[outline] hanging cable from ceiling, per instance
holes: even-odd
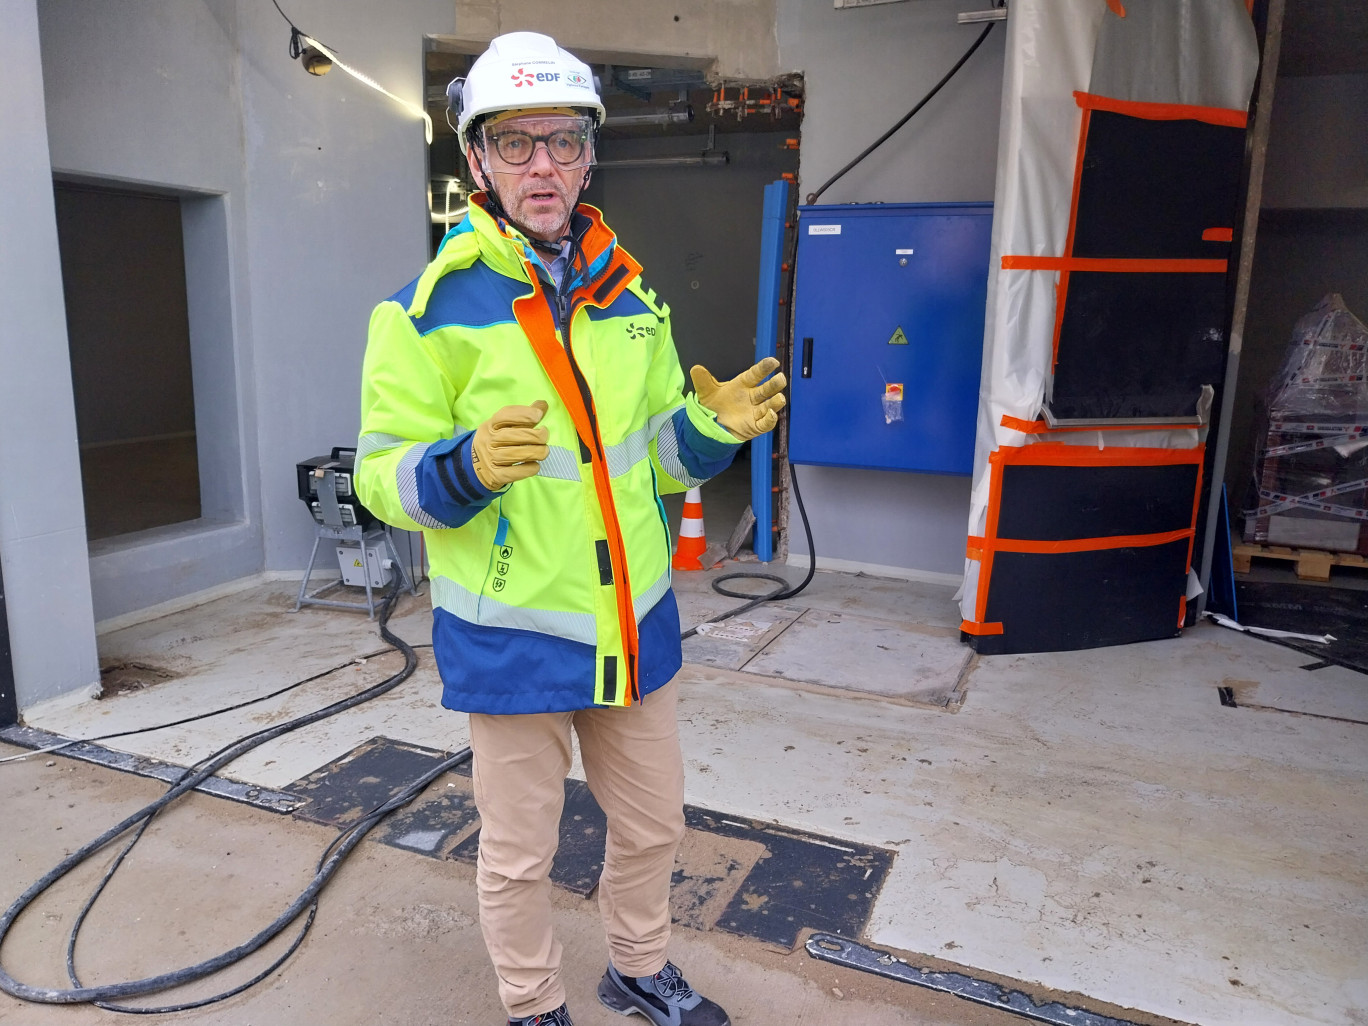
[[[290,58],[299,60],[306,71],[315,76],[325,75],[334,65],[361,83],[383,94],[422,120],[424,124],[426,142],[430,145],[433,140],[433,124],[430,116],[422,107],[394,94],[364,73],[342,61],[333,49],[298,28],[280,6],[277,0],[272,0],[273,5],[290,26],[291,32],[289,50]]]

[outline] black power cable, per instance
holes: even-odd
[[[358,656],[268,693],[227,706],[163,723],[85,738],[66,739],[59,744],[34,749],[21,754],[0,759],[0,764],[27,759],[35,756],[57,752],[78,744],[91,744],[103,741],[153,732],[198,721],[241,709],[280,696],[304,685],[323,678],[362,661],[393,651],[391,646]],[[432,644],[417,644],[413,648],[430,648]]]
[[[808,194],[807,203],[812,205],[833,184],[857,165],[892,136],[927,104],[954,76],[985,40],[997,22],[988,22],[983,30],[974,42],[955,64],[942,78],[912,109],[887,131],[822,185],[815,192]]]
[[[703,624],[717,623],[738,615],[766,602],[784,600],[794,597],[806,588],[815,575],[815,551],[810,523],[803,504],[795,468],[790,464],[790,478],[806,536],[811,561],[806,576],[798,585],[791,587],[788,580],[775,574],[747,572],[738,572],[721,575],[710,582],[713,590],[724,596],[751,600],[743,605],[727,611],[681,633],[681,641],[696,635]],[[731,580],[763,580],[776,583],[780,586],[772,592],[759,596],[726,588],[723,583]]]
[[[90,987],[80,985],[73,963],[74,931],[68,947],[68,971],[75,986],[67,989],[44,988],[21,983],[0,966],[0,990],[20,1000],[50,1004],[96,1003],[113,1010],[149,1015],[198,1007],[228,998],[266,977],[296,949],[313,922],[317,897],[353,848],[387,814],[410,801],[435,778],[471,758],[468,746],[435,766],[394,797],[339,834],[325,852],[310,884],[270,925],[240,945],[194,965],[134,981]],[[136,826],[139,832],[118,856],[79,915],[76,927],[83,921],[112,874],[150,822],[164,808],[225,765],[270,740],[384,694],[411,676],[418,664],[414,648],[388,630],[388,621],[399,595],[398,587],[385,599],[379,623],[381,637],[405,656],[405,666],[397,674],[352,696],[296,718],[249,734],[188,767],[166,793],[66,857],[16,899],[0,918],[0,945],[20,915],[34,900],[79,865]],[[198,980],[223,969],[261,948],[307,911],[308,916],[288,950],[263,973],[225,993],[178,1005],[154,1008],[116,1006],[108,1003],[157,992]]]

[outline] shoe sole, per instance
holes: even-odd
[[[643,1009],[628,995],[622,993],[616,986],[609,982],[601,980],[597,990],[597,996],[603,1006],[621,1015],[640,1014],[650,1022],[657,1022],[650,1013]],[[731,1026],[731,1021],[728,1017],[722,1026]]]
[[[622,994],[615,986],[601,982],[597,990],[597,996],[603,1006],[621,1015],[639,1014],[651,1021],[651,1017],[628,996]]]

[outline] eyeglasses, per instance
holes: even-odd
[[[564,127],[542,134],[537,134],[511,124],[484,128],[485,143],[508,165],[520,166],[531,163],[538,143],[544,143],[551,159],[562,168],[584,166],[590,162],[589,118],[568,120]]]

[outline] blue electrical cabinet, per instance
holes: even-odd
[[[990,203],[801,206],[799,213],[795,292],[789,458],[795,463],[968,475],[972,472],[985,315],[992,208]]]

